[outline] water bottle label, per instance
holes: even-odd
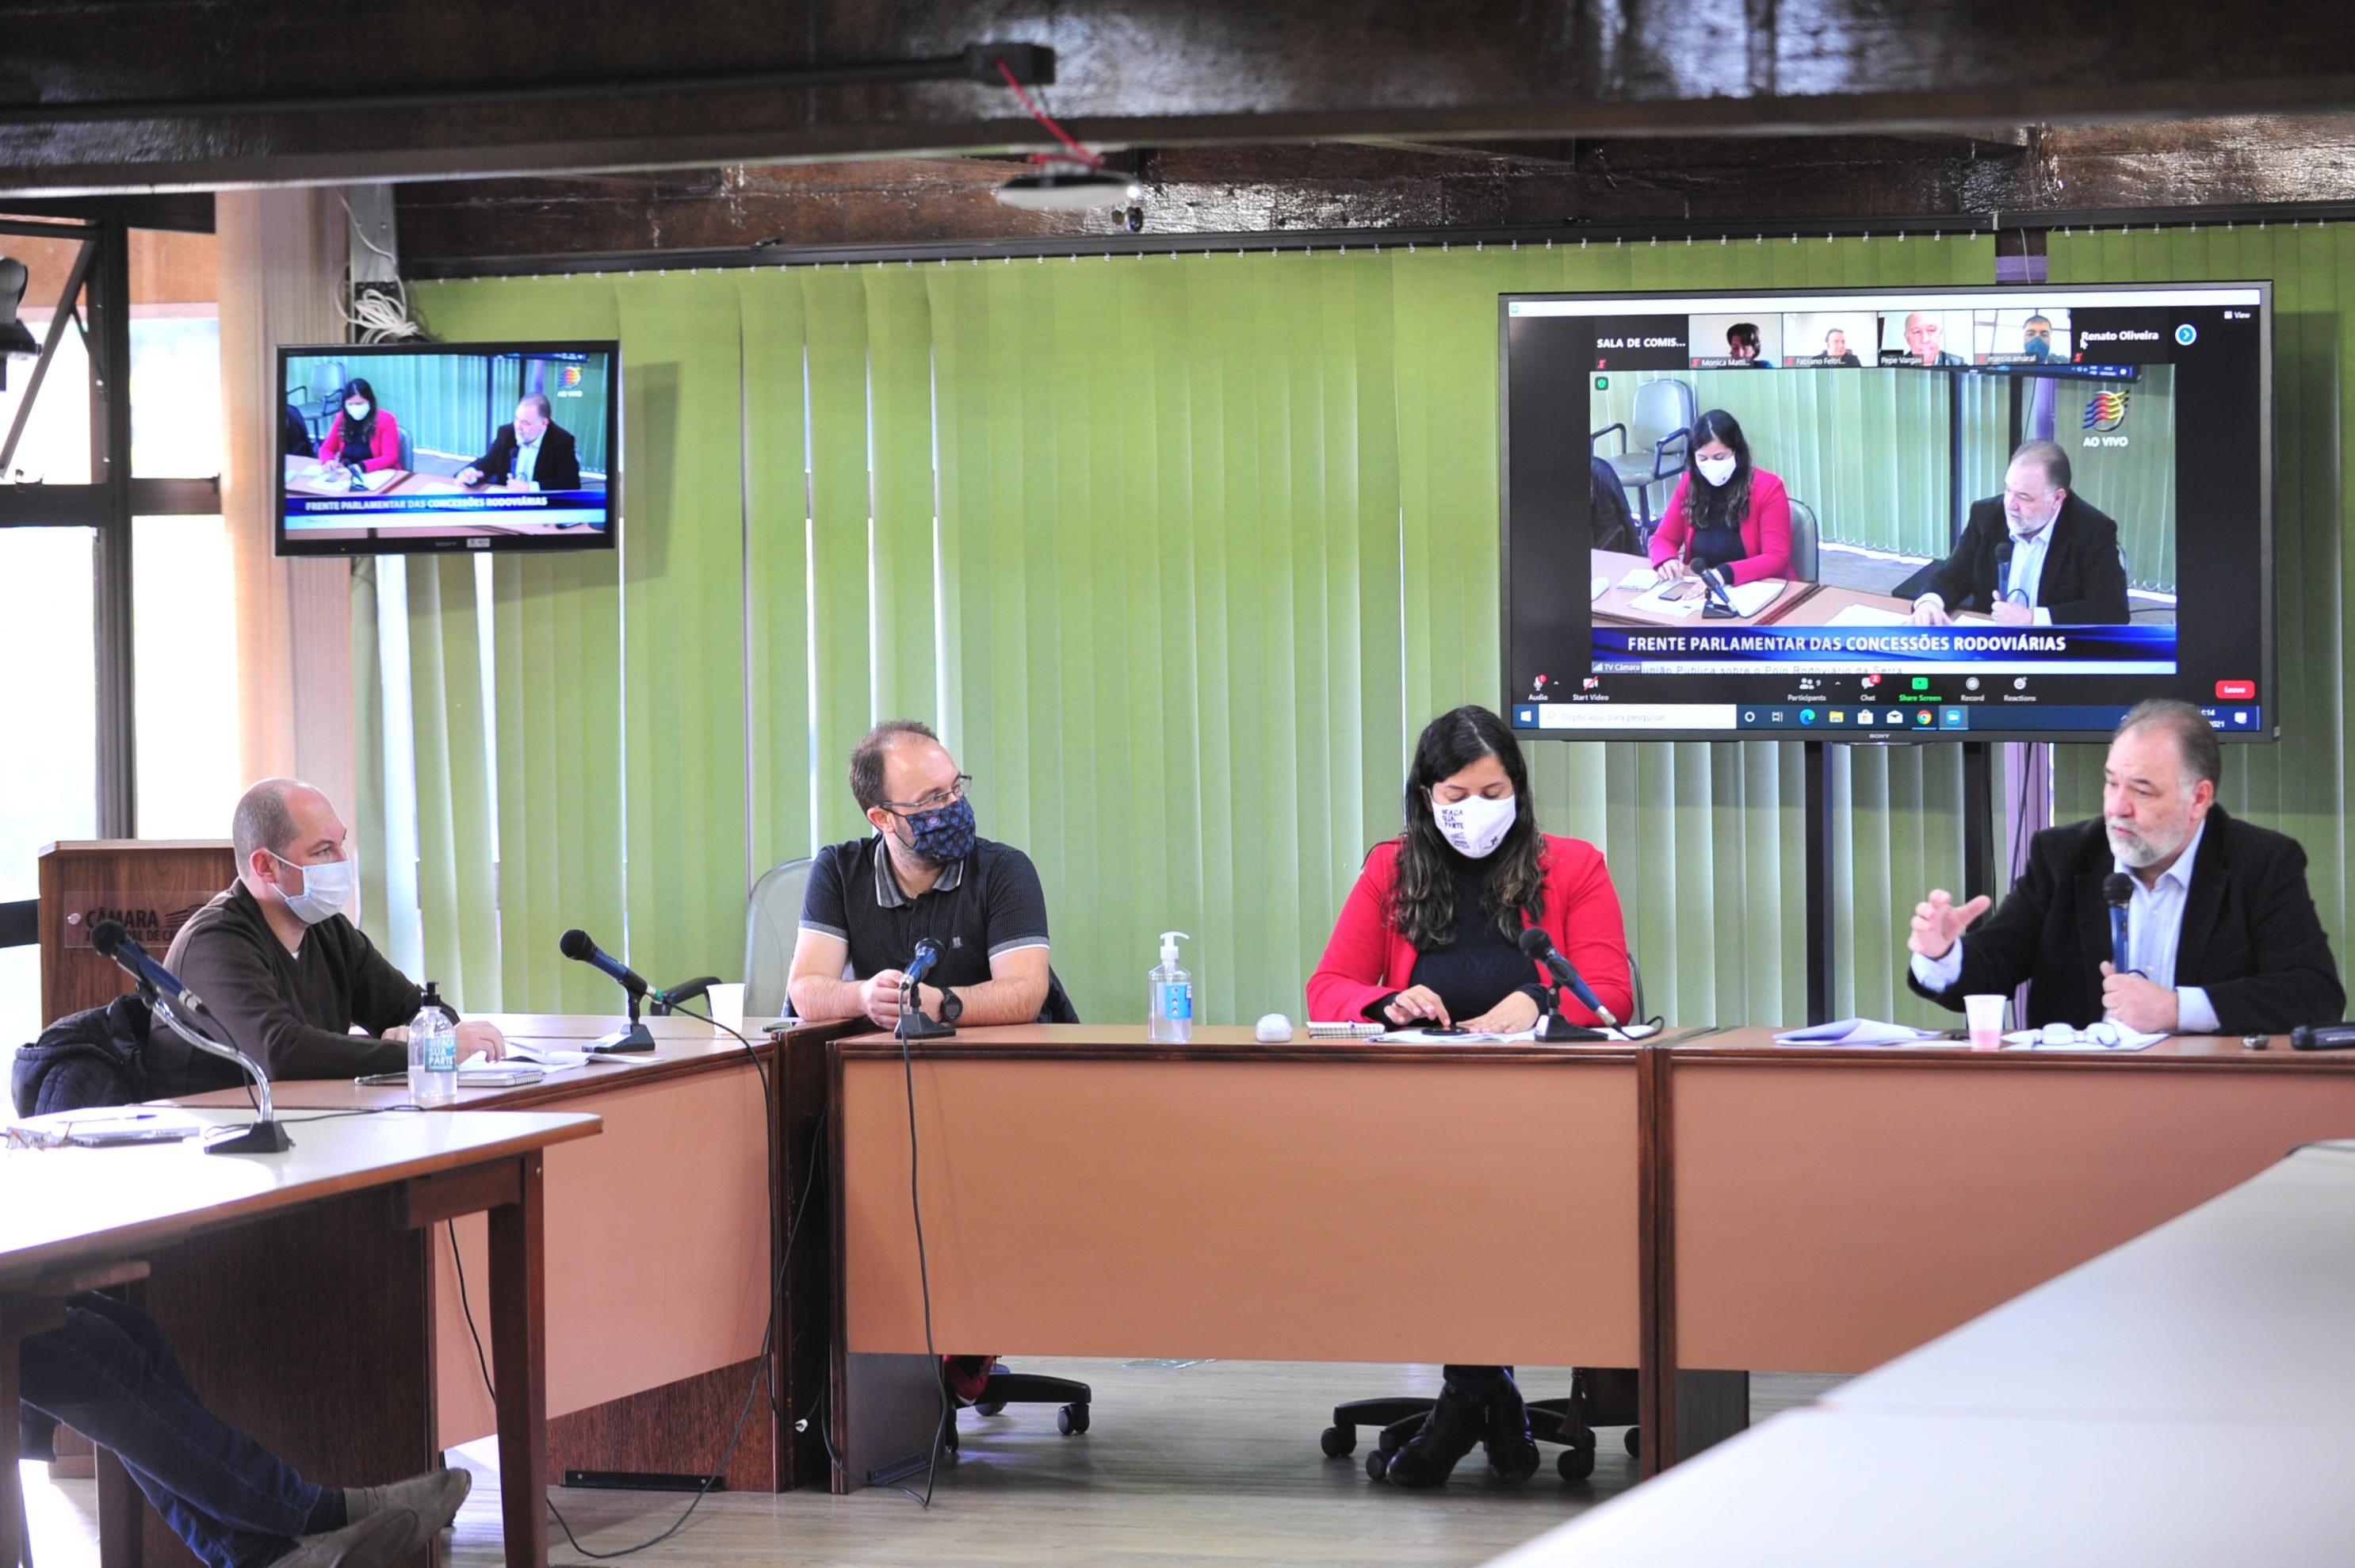
[[[457,1065],[457,1044],[453,1034],[441,1033],[429,1038],[424,1051],[426,1070],[432,1072],[454,1072]]]
[[[1167,1019],[1190,1020],[1193,1013],[1191,986],[1186,983],[1169,983],[1163,986],[1162,1012]]]

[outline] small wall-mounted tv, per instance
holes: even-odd
[[[276,549],[281,556],[612,549],[620,520],[620,364],[617,342],[609,341],[286,347],[279,348],[281,422]]]

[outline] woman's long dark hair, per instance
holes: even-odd
[[[1700,529],[1712,517],[1738,527],[1746,517],[1753,470],[1752,454],[1739,423],[1731,413],[1721,409],[1702,412],[1690,429],[1687,450],[1690,453],[1714,441],[1723,443],[1735,457],[1735,470],[1724,486],[1712,486],[1693,468],[1687,481],[1684,518],[1689,533]]]
[[[365,451],[372,451],[375,426],[379,406],[369,382],[363,379],[355,379],[346,386],[337,402],[337,417],[344,428],[346,453],[356,444]],[[341,406],[356,395],[364,398],[368,404],[368,414],[364,421],[354,423]]]
[[[1506,936],[1517,940],[1524,925],[1543,918],[1543,855],[1524,757],[1510,730],[1493,711],[1469,704],[1436,718],[1425,728],[1417,742],[1405,790],[1405,818],[1390,912],[1394,928],[1419,952],[1452,945],[1456,934],[1455,868],[1465,860],[1439,831],[1431,799],[1431,789],[1484,756],[1497,757],[1511,784],[1518,810],[1502,843],[1485,862],[1482,905]]]

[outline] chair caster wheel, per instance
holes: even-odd
[[[991,1401],[977,1402],[973,1407],[978,1415],[984,1417],[994,1417],[1001,1413],[1007,1408],[1003,1401]]]
[[[1068,1437],[1086,1433],[1090,1427],[1089,1405],[1077,1403],[1061,1407],[1059,1411],[1057,1420],[1058,1431]]]
[[[1320,1442],[1323,1453],[1327,1458],[1346,1456],[1353,1452],[1356,1445],[1355,1427],[1328,1426],[1322,1433]]]
[[[1370,1481],[1380,1482],[1385,1477],[1391,1456],[1387,1450],[1379,1446],[1369,1452],[1365,1463],[1365,1470]]]
[[[1592,1449],[1572,1447],[1565,1449],[1558,1457],[1557,1469],[1563,1481],[1572,1483],[1583,1481],[1593,1476],[1596,1464],[1596,1456]]]

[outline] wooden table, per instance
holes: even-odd
[[[2244,1181],[2298,1144],[2355,1132],[2355,1059],[2289,1051],[2285,1039],[2254,1052],[2232,1037],[2174,1037],[2137,1054],[1775,1047],[1767,1029],[1731,1029],[1675,1041],[1652,1088],[1663,1231],[1650,1237],[1659,1296],[1653,1363],[1661,1369],[1864,1371]],[[1678,1433],[1675,1379],[1655,1379],[1645,1462],[1670,1463],[1693,1447]]]
[[[1141,1026],[976,1028],[911,1050],[932,1343],[942,1352],[1635,1366],[1642,1345],[1637,1062],[1632,1046],[1259,1044],[1241,1028],[1200,1028],[1189,1046],[1146,1045]],[[837,1267],[832,1418],[841,1490],[928,1454],[938,1416],[910,1203],[909,1074],[890,1037],[870,1034],[830,1043],[832,1186]]]
[[[1593,623],[1603,624],[1663,626],[1675,628],[1757,626],[1782,622],[1819,590],[1816,584],[1796,581],[1788,581],[1780,594],[1757,613],[1748,616],[1705,619],[1700,611],[1681,616],[1633,606],[1639,593],[1621,586],[1621,581],[1630,571],[1652,568],[1647,556],[1597,549],[1591,551],[1591,574],[1608,577],[1611,585],[1602,595],[1592,600],[1590,613]]]
[[[446,1116],[361,1116],[314,1122],[285,1115],[294,1147],[276,1156],[212,1156],[189,1144],[109,1149],[0,1150],[0,1294],[38,1294],[44,1282],[131,1259],[153,1260],[143,1299],[166,1327],[193,1382],[213,1410],[313,1477],[337,1485],[381,1484],[429,1467],[435,1453],[427,1433],[401,1422],[400,1384],[383,1380],[387,1358],[346,1292],[340,1253],[269,1252],[269,1289],[249,1296],[223,1287],[223,1260],[268,1242],[286,1221],[325,1212],[351,1225],[414,1236],[450,1218],[488,1211],[487,1319],[498,1406],[506,1563],[516,1568],[546,1563],[542,1152],[599,1132],[594,1115],[470,1114]],[[101,1559],[111,1568],[140,1563],[139,1498],[117,1462],[100,1465]],[[404,1429],[411,1441],[397,1467],[363,1467],[352,1459],[352,1442],[380,1456],[377,1428]],[[0,1358],[1,1458],[16,1459],[14,1351]],[[13,1506],[0,1506],[0,1563],[19,1560]],[[147,1543],[190,1558],[152,1511]],[[175,1318],[208,1317],[211,1335],[183,1336]],[[222,1124],[250,1119],[250,1111],[202,1113]]]
[[[2355,1145],[2306,1147],[2221,1196],[1830,1394],[1821,1406],[1787,1413],[1499,1560],[1499,1568],[1741,1563],[1829,1565],[2130,1563],[2153,1568],[2236,1563],[2339,1564],[2355,1536],[2355,1496],[2341,1473],[2355,1419],[2346,1397],[2355,1362],[2345,1316],[2355,1276]]]
[[[785,1219],[800,1203],[817,1107],[795,1120],[777,1075],[778,1044],[762,1032],[767,1019],[745,1020],[762,1065],[737,1040],[699,1019],[677,1015],[644,1019],[658,1046],[652,1057],[589,1065],[522,1088],[460,1090],[457,1109],[585,1111],[603,1119],[604,1136],[549,1157],[547,1176],[549,1450],[558,1473],[706,1475],[718,1461],[761,1360]],[[485,1235],[480,1223],[459,1222],[454,1258],[447,1230],[427,1243],[430,1296],[421,1317],[402,1297],[387,1298],[376,1332],[389,1341],[414,1341],[432,1377],[420,1400],[439,1448],[486,1435],[495,1422],[459,1291],[459,1264],[469,1285],[481,1279]],[[826,1334],[795,1322],[795,1304],[824,1298],[824,1248],[810,1247],[781,1306],[781,1339],[769,1347],[769,1372],[783,1409],[806,1407],[825,1376]],[[782,1491],[825,1474],[820,1440],[765,1416],[749,1424],[725,1471],[728,1487]],[[281,1107],[313,1111],[381,1108],[407,1102],[406,1087],[362,1087],[337,1080],[282,1082],[274,1087]],[[575,1045],[620,1027],[617,1016],[490,1015],[510,1040]],[[241,1104],[238,1091],[185,1101],[194,1105]],[[807,1029],[818,1040],[846,1031],[838,1024]],[[772,1160],[791,1141],[803,1158]]]

